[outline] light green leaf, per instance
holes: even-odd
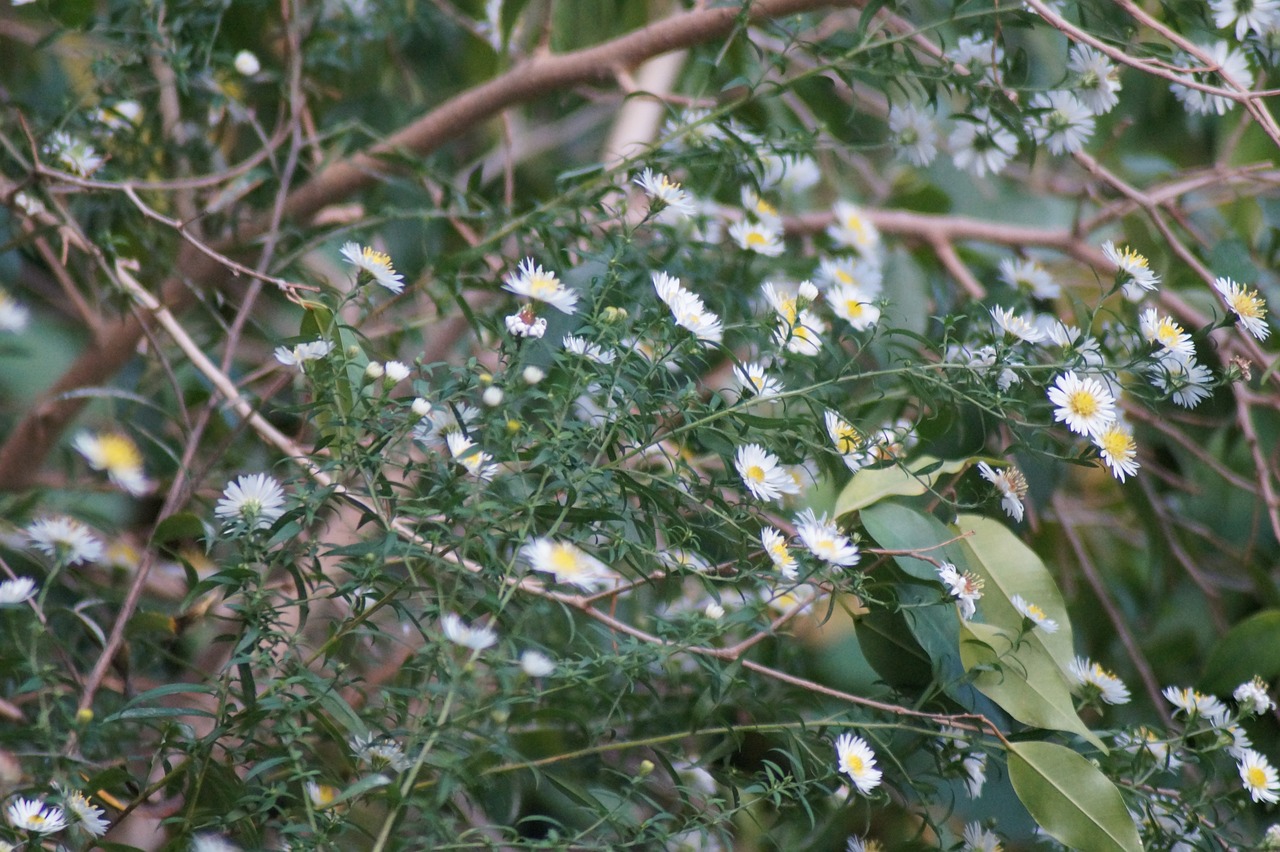
[[[1071,848],[1096,852],[1135,852],[1144,848],[1134,823],[1117,788],[1099,769],[1079,754],[1063,746],[1042,742],[1010,743],[1008,760],[1011,783],[1016,793],[1038,824],[1059,841]]]
[[[1014,650],[1012,644],[1017,632],[1007,632],[991,625],[969,622],[961,628],[960,655],[966,672],[982,666],[985,670],[974,673],[974,685],[1014,718],[1027,725],[1077,734],[1105,752],[1107,746],[1077,717],[1067,682],[1043,647],[1025,640]]]
[[[1280,609],[1271,609],[1254,614],[1234,626],[1216,645],[1210,653],[1199,687],[1206,692],[1216,694],[1228,694],[1238,685],[1257,675],[1268,681],[1280,673]]]
[[[834,513],[837,518],[848,513],[862,509],[890,496],[917,496],[926,493],[938,479],[945,475],[958,472],[967,466],[969,460],[956,460],[941,462],[934,457],[922,456],[906,468],[898,465],[877,469],[862,470],[856,473],[840,494],[836,502]]]
[[[1030,632],[1029,641],[1047,651],[1065,678],[1074,655],[1072,629],[1063,599],[1052,577],[1038,556],[1002,523],[980,515],[960,515],[955,524],[956,532],[971,532],[965,541],[974,569],[986,583],[979,606],[983,620],[1016,635],[1024,619],[1010,601],[1015,594],[1041,608],[1058,626],[1057,631],[1050,633],[1038,628]]]

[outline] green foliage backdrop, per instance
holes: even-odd
[[[1153,850],[1280,848],[1277,710],[1280,381],[1271,330],[1280,234],[1274,76],[1280,32],[1277,0],[902,3],[805,0],[388,0],[137,2],[35,0],[0,8],[0,849],[326,850],[330,849]]]

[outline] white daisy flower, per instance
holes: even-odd
[[[1194,345],[1190,337],[1176,321],[1167,316],[1161,316],[1155,308],[1147,308],[1139,317],[1140,332],[1148,343],[1158,344],[1167,350],[1183,357],[1194,355]]]
[[[817,518],[812,509],[807,509],[795,517],[796,533],[803,545],[817,558],[834,565],[848,567],[856,565],[860,559],[859,548],[841,533],[835,522],[829,522],[825,513]]]
[[[1098,449],[1103,460],[1117,480],[1124,482],[1127,476],[1135,475],[1140,465],[1136,457],[1136,446],[1131,429],[1128,425],[1117,419],[1094,436],[1093,440]]]
[[[616,352],[604,349],[580,336],[565,336],[562,341],[565,351],[602,365],[612,364],[616,359]]]
[[[1118,103],[1117,92],[1122,90],[1117,69],[1106,56],[1091,46],[1076,44],[1069,49],[1068,69],[1074,74],[1070,89],[1094,115],[1102,115],[1111,111]]]
[[[464,468],[469,475],[482,482],[488,482],[496,473],[499,466],[492,461],[492,455],[479,449],[476,443],[459,430],[446,434],[446,445],[452,459]]]
[[[1220,277],[1215,280],[1214,287],[1220,293],[1229,309],[1236,314],[1240,324],[1250,334],[1258,340],[1265,340],[1269,334],[1269,329],[1266,323],[1266,303],[1259,295],[1257,290],[1250,290],[1229,278]]]
[[[274,349],[274,356],[279,363],[286,366],[297,366],[302,370],[306,362],[325,358],[333,349],[333,343],[327,340],[317,340],[309,342],[298,344],[291,348],[281,346]]]
[[[1086,696],[1096,696],[1105,703],[1113,705],[1128,703],[1131,697],[1127,688],[1117,676],[1087,658],[1076,656],[1068,668],[1070,679],[1075,691],[1083,691]]]
[[[51,834],[63,830],[67,825],[64,813],[60,808],[45,805],[38,800],[18,797],[8,805],[7,812],[10,822],[16,829],[41,834]]]
[[[778,210],[774,205],[763,198],[751,186],[743,186],[740,191],[742,208],[754,218],[772,225],[781,225],[781,217]]]
[[[723,606],[711,600],[706,606],[703,611],[703,615],[707,618],[713,621],[717,621],[724,617],[725,613]]]
[[[859,430],[838,414],[828,409],[824,414],[824,421],[827,433],[837,452],[842,456],[847,456],[860,452],[864,447],[865,439]]]
[[[779,395],[786,390],[780,381],[768,374],[764,365],[758,361],[745,364],[734,364],[734,376],[743,391],[759,399],[763,399]]]
[[[1264,802],[1270,804],[1280,801],[1280,778],[1265,756],[1252,749],[1246,749],[1239,760],[1238,769],[1244,789],[1249,792],[1253,802]]]
[[[986,107],[979,107],[972,112],[972,120],[960,120],[948,140],[955,167],[980,178],[987,174],[998,175],[1018,152],[1018,137],[995,119]]]
[[[823,344],[822,334],[826,331],[826,325],[818,315],[809,309],[802,309],[793,323],[781,318],[773,334],[774,343],[792,353],[805,356],[815,356],[820,352]]]
[[[26,329],[30,319],[30,313],[28,309],[12,297],[4,288],[0,287],[0,332],[18,333]]]
[[[524,651],[521,655],[519,663],[523,672],[530,677],[544,677],[552,675],[556,668],[555,662],[548,656],[536,650],[530,649]]]
[[[554,541],[548,538],[535,538],[521,547],[519,557],[534,571],[551,574],[557,583],[572,585],[587,591],[595,591],[614,584],[619,579],[617,574],[598,559],[584,552],[572,543]]]
[[[85,525],[68,517],[61,516],[39,519],[27,527],[26,534],[32,546],[59,564],[66,565],[84,564],[99,561],[103,552],[103,543]]]
[[[306,794],[313,808],[320,810],[330,807],[336,803],[341,792],[338,787],[331,785],[318,783],[314,781],[307,781],[304,786]]]
[[[212,834],[205,833],[192,836],[190,852],[241,852],[240,848],[231,843],[223,837]]]
[[[1057,407],[1054,414],[1055,420],[1066,424],[1072,432],[1091,437],[1101,433],[1115,420],[1115,401],[1110,391],[1095,378],[1078,376],[1073,370],[1055,377],[1053,386],[1048,391],[1049,400]]]
[[[962,852],[1003,852],[1000,837],[993,832],[983,828],[980,823],[974,822],[966,825],[963,832],[964,844]]]
[[[0,606],[7,606],[25,602],[34,596],[37,587],[34,580],[28,577],[19,577],[11,580],[7,580],[0,584]]]
[[[962,619],[966,621],[971,620],[976,613],[976,602],[981,599],[984,581],[972,572],[961,573],[953,563],[944,562],[937,569],[937,573],[952,597],[956,599]]]
[[[1246,750],[1252,748],[1252,743],[1250,738],[1235,716],[1224,706],[1208,718],[1209,723],[1219,735],[1219,742],[1234,759],[1240,759]]]
[[[1012,312],[997,306],[990,309],[991,315],[997,327],[1005,333],[1028,343],[1038,343],[1044,339],[1044,331],[1036,324],[1034,317],[1030,319],[1018,316]]]
[[[439,450],[447,450],[447,436],[454,432],[465,431],[482,416],[480,409],[465,403],[455,405],[448,405],[428,409],[423,420],[416,425],[412,434],[413,439]]]
[[[883,288],[883,271],[878,254],[870,257],[848,257],[820,258],[819,267],[815,272],[816,281],[823,289],[830,290],[843,287],[862,293],[868,301],[881,295]]]
[[[1018,260],[1011,258],[1005,258],[1000,261],[999,272],[1001,279],[1012,288],[1031,291],[1034,298],[1047,300],[1058,298],[1061,291],[1059,285],[1050,274],[1034,259]]]
[[[46,153],[56,158],[60,165],[70,172],[81,177],[88,177],[102,167],[106,161],[92,146],[64,131],[56,131],[43,148]]]
[[[274,478],[266,474],[259,473],[239,477],[228,484],[215,509],[215,514],[227,522],[241,521],[247,529],[254,530],[269,529],[284,513],[285,495],[280,483]]]
[[[1222,30],[1234,27],[1235,40],[1240,41],[1251,31],[1262,37],[1272,30],[1280,28],[1280,0],[1209,0],[1215,26]]]
[[[1044,610],[1035,604],[1027,601],[1019,595],[1015,594],[1011,597],[1010,602],[1019,613],[1033,622],[1033,624],[1048,633],[1054,633],[1059,629],[1056,621],[1048,617]]]
[[[1214,696],[1201,693],[1193,688],[1169,686],[1162,691],[1163,696],[1180,711],[1188,716],[1198,716],[1206,718],[1226,710],[1225,705]]]
[[[403,276],[395,271],[389,255],[367,246],[362,246],[354,242],[346,242],[339,251],[345,260],[357,268],[357,285],[372,281],[398,295],[404,288]]]
[[[832,289],[827,297],[834,313],[849,324],[856,331],[863,331],[877,323],[881,316],[881,309],[872,302],[866,293],[859,288],[840,286]]]
[[[878,258],[881,246],[881,235],[877,228],[858,205],[845,201],[837,201],[833,208],[833,222],[827,229],[827,233],[837,245],[855,249],[863,258]]]
[[[73,439],[73,446],[95,470],[105,471],[112,482],[133,496],[139,496],[149,493],[155,486],[145,475],[141,453],[130,438],[120,433],[99,433],[81,432]]]
[[[451,642],[475,651],[480,651],[490,647],[498,641],[497,633],[489,627],[468,625],[457,615],[453,613],[447,613],[441,617],[441,628],[444,635]]]
[[[980,461],[977,465],[980,475],[997,488],[1002,498],[1002,507],[1015,522],[1021,522],[1024,514],[1023,500],[1028,492],[1028,485],[1024,475],[1017,467],[1011,465],[998,471],[985,462]]]
[[[1093,113],[1070,91],[1055,91],[1036,95],[1031,102],[1031,107],[1043,111],[1034,118],[1031,130],[1036,141],[1047,146],[1052,154],[1069,154],[1081,150],[1095,131],[1095,119]]]
[[[1004,60],[1004,49],[992,39],[985,38],[979,32],[969,36],[963,36],[958,39],[955,47],[948,56],[953,63],[965,69],[969,74],[985,84],[995,84],[997,77],[997,70]]]
[[[20,191],[14,195],[12,200],[14,205],[29,217],[36,217],[47,213],[47,208],[44,204],[38,197],[31,195],[24,191]]]
[[[742,249],[752,251],[772,258],[781,255],[785,247],[782,241],[782,228],[775,223],[751,221],[745,219],[734,223],[729,228],[729,235]]]
[[[786,539],[779,531],[772,527],[763,527],[760,533],[760,538],[765,551],[773,564],[784,578],[790,580],[795,578],[798,572],[796,559],[792,555],[787,545]]]
[[[1163,392],[1172,394],[1174,402],[1183,407],[1192,408],[1211,395],[1212,372],[1194,358],[1180,355],[1174,352],[1161,351],[1150,372],[1150,383]]]
[[[936,157],[938,136],[935,119],[929,112],[913,105],[891,107],[888,117],[888,124],[897,156],[919,167],[927,166]]]
[[[672,181],[664,174],[656,173],[650,168],[646,167],[640,175],[634,179],[634,183],[641,187],[651,200],[660,204],[660,209],[669,209],[686,217],[694,214],[696,210],[688,194],[682,189],[680,184]]]
[[[1267,684],[1258,676],[1254,676],[1251,680],[1240,684],[1233,692],[1233,698],[1244,712],[1260,715],[1268,712],[1275,708],[1277,703],[1269,696]]]
[[[1148,291],[1155,290],[1160,281],[1159,276],[1152,271],[1145,256],[1128,247],[1117,249],[1112,241],[1108,240],[1102,244],[1101,250],[1108,259],[1117,266],[1118,270],[1128,276],[1128,280],[1142,289]]]
[[[354,737],[349,744],[358,761],[368,764],[376,771],[390,769],[396,772],[402,772],[413,766],[412,762],[397,742],[389,737],[369,734]]]
[[[816,186],[822,180],[822,174],[814,158],[806,155],[790,155],[768,152],[761,158],[761,163],[764,168],[761,180],[762,187],[780,190],[793,195],[803,193]]]
[[[66,814],[72,818],[73,822],[93,836],[98,837],[103,836],[110,827],[110,823],[105,818],[105,812],[88,801],[82,792],[73,790],[64,792],[64,806]]]
[[[742,480],[753,496],[760,500],[769,501],[775,500],[786,494],[794,494],[799,492],[799,487],[794,479],[779,462],[778,458],[757,444],[748,444],[739,447],[735,454],[735,467]]]
[[[1244,53],[1222,40],[1210,45],[1199,45],[1200,50],[1206,54],[1221,71],[1193,72],[1185,76],[1195,82],[1220,88],[1232,88],[1225,83],[1227,77],[1246,90],[1253,89],[1254,77]],[[1237,104],[1235,100],[1176,83],[1171,83],[1169,89],[1191,113],[1224,115]],[[1187,54],[1180,54],[1175,58],[1178,65],[1190,68],[1204,67],[1205,63]]]
[[[652,273],[652,283],[659,297],[670,309],[676,324],[690,331],[700,340],[706,343],[720,343],[723,337],[723,329],[719,317],[707,310],[701,298],[681,286],[679,278],[674,278],[662,271]]]
[[[575,314],[578,295],[575,291],[564,286],[553,271],[545,270],[531,258],[526,258],[518,267],[516,272],[506,277],[503,289],[525,298],[539,301],[548,304],[566,314]]]
[[[863,738],[849,733],[844,733],[838,737],[835,744],[837,757],[837,770],[849,776],[853,784],[862,795],[869,795],[871,791],[881,783],[882,773],[876,766],[876,760],[874,752]]]

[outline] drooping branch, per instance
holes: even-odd
[[[283,205],[286,219],[305,220],[323,206],[345,198],[380,179],[388,154],[426,156],[508,108],[578,84],[615,81],[617,70],[630,68],[652,57],[725,37],[744,23],[757,23],[821,8],[856,5],[854,0],[757,0],[745,9],[724,7],[680,13],[636,31],[592,47],[561,55],[540,55],[520,64],[503,75],[459,94],[369,149],[325,168],[292,193]],[[86,349],[40,401],[18,423],[0,449],[0,490],[16,490],[30,486],[49,452],[86,400],[69,392],[103,384],[131,358],[143,334],[143,324],[132,315],[105,327],[103,335]],[[161,288],[160,302],[176,315],[191,307],[201,291],[217,284],[227,274],[221,265],[184,244],[175,265],[175,272]],[[253,243],[271,227],[271,217],[262,215],[240,231],[238,241],[245,245]]]

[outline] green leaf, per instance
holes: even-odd
[[[865,469],[856,473],[840,494],[836,502],[834,513],[837,518],[848,513],[862,509],[890,496],[917,496],[927,493],[936,481],[943,476],[963,470],[968,465],[968,460],[941,461],[930,456],[921,456],[908,467],[898,465],[876,469]]]
[[[1020,722],[1035,727],[1062,731],[1078,735],[1105,752],[1107,747],[1076,715],[1068,684],[1043,647],[1024,640],[1014,650],[1013,642],[1016,635],[987,624],[968,622],[961,629],[960,655],[966,670],[973,675],[973,683],[980,691]]]
[[[1063,675],[1067,676],[1074,654],[1072,630],[1065,604],[1055,582],[1039,557],[1002,523],[979,515],[960,515],[955,524],[956,531],[972,533],[964,540],[974,569],[985,583],[979,607],[984,620],[1013,634],[1019,633],[1024,618],[1010,601],[1014,595],[1020,595],[1024,600],[1041,608],[1059,627],[1053,634],[1038,628],[1029,633],[1028,641],[1046,651]]]
[[[870,637],[873,647],[879,641],[876,669],[889,684],[897,686],[896,678],[907,676],[918,677],[918,656],[923,655],[929,664],[928,679],[941,685],[949,695],[971,711],[991,715],[997,710],[967,682],[959,650],[960,622],[954,602],[943,588],[933,564],[905,554],[893,557],[895,565],[906,577],[899,575],[894,587],[901,612],[894,613],[892,623],[876,622],[878,610],[858,621],[859,628],[867,621],[870,628],[883,633],[890,630],[900,643],[913,636],[916,642],[909,644],[914,654],[886,659],[888,636]],[[881,547],[893,550],[922,552],[939,561],[951,561],[966,571],[966,556],[950,530],[935,518],[893,500],[886,500],[866,508],[860,516],[864,527]],[[859,629],[859,638],[866,650],[865,632]],[[899,624],[906,627],[910,637],[906,637]]]
[[[1134,823],[1117,788],[1099,769],[1079,754],[1063,746],[1042,742],[1010,743],[1008,760],[1010,777],[1015,792],[1039,825],[1055,838],[1071,848],[1099,852],[1143,850],[1143,846]]]
[[[1271,609],[1254,614],[1232,627],[1210,652],[1200,684],[1200,690],[1214,694],[1229,694],[1237,685],[1257,675],[1268,681],[1280,674],[1280,609]]]

